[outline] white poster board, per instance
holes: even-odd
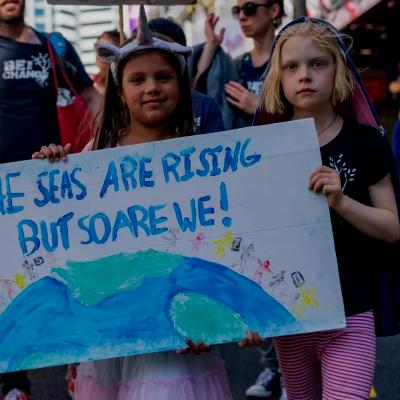
[[[165,350],[184,347],[186,338],[214,343],[238,340],[249,330],[268,336],[342,328],[345,322],[328,206],[325,197],[308,190],[309,174],[321,161],[313,120],[297,121],[84,153],[70,156],[68,162],[51,164],[45,160],[33,160],[2,165],[0,176],[0,250],[2,257],[0,268],[0,371],[34,368],[70,362]]]

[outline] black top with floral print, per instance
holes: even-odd
[[[391,167],[390,160],[393,154],[387,141],[378,130],[346,119],[338,135],[329,143],[321,147],[322,164],[334,169],[340,174],[343,192],[350,197],[366,205],[372,205],[369,194],[369,187],[377,183],[390,173]],[[375,292],[374,279],[382,262],[383,242],[367,236],[355,228],[335,212],[330,210],[342,291],[346,314],[348,316],[367,311],[373,308]]]

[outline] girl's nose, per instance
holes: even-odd
[[[310,79],[309,68],[306,66],[301,66],[299,69],[299,79],[302,81],[308,81]]]
[[[159,91],[159,83],[157,79],[153,79],[151,78],[147,80],[146,85],[146,91],[150,93],[151,92],[155,92]]]

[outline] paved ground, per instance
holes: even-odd
[[[378,339],[378,346],[376,380],[375,384],[378,395],[377,400],[400,400],[400,335],[392,338]],[[245,400],[244,394],[247,387],[252,384],[254,380],[260,371],[261,367],[259,363],[260,355],[258,349],[252,349],[240,350],[236,344],[232,344],[222,346],[222,354],[226,360],[226,365],[230,379],[233,394],[235,400]],[[65,382],[64,378],[65,372],[64,366],[31,371],[30,374],[33,384],[33,400],[69,400],[65,388]]]

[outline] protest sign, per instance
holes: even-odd
[[[7,371],[40,367],[71,362],[166,350],[184,347],[186,338],[213,343],[240,340],[249,329],[267,337],[343,327],[345,322],[328,207],[325,197],[308,190],[309,173],[321,162],[315,127],[310,119],[219,133],[189,137],[72,155],[67,162],[51,164],[46,160],[33,160],[2,165],[0,176],[1,263],[0,272],[0,371]]]

